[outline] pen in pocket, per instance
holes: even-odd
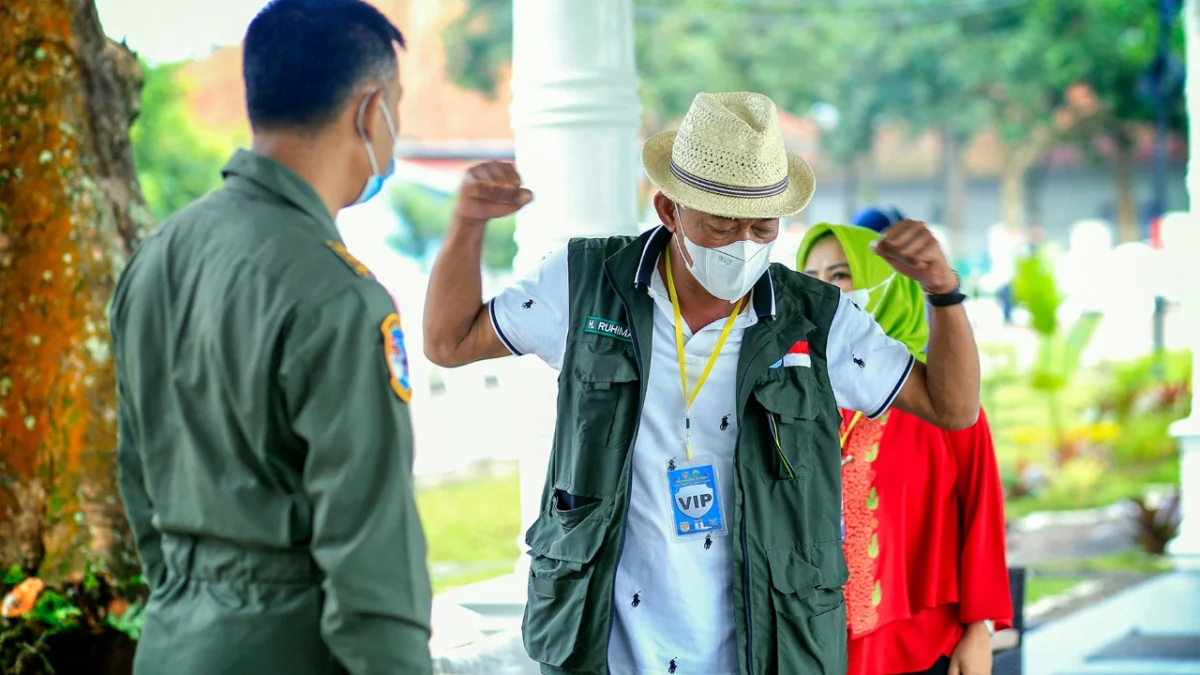
[[[764,409],[769,429],[777,454],[780,459],[787,478],[792,479],[796,478],[794,471],[782,448],[781,438],[779,430],[779,424],[774,413]]]

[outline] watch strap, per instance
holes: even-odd
[[[967,295],[961,292],[961,284],[956,284],[955,288],[951,292],[937,294],[929,293],[926,294],[928,304],[934,307],[947,307],[960,304],[967,299]]]

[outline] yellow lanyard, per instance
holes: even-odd
[[[741,308],[743,299],[739,299],[735,305],[732,313],[726,321],[720,336],[694,388],[689,397],[686,371],[681,312],[673,280],[669,252],[665,262],[667,282],[674,313],[676,341],[685,407],[685,447],[687,460],[691,461],[693,456],[690,432],[690,408],[712,369]]]
[[[856,412],[844,433],[840,436],[840,445],[843,450],[846,448],[847,439],[862,416],[862,412]]]
[[[840,445],[843,452],[845,451],[848,438],[862,416],[862,412],[856,412],[844,433],[841,434],[840,439]],[[842,465],[843,467],[853,460],[853,455],[847,455],[842,458]]]

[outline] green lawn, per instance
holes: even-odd
[[[417,501],[429,547],[429,562],[434,571],[434,588],[438,591],[490,578],[511,572],[519,554],[517,543],[521,531],[518,476],[468,481],[418,490]]]
[[[1038,511],[1055,511],[1098,508],[1145,495],[1148,487],[1154,485],[1178,485],[1180,466],[1178,462],[1165,462],[1152,467],[1121,467],[1119,471],[1108,471],[1094,487],[1085,491],[1074,492],[1066,489],[1049,489],[1036,496],[1010,499],[1005,508],[1007,518],[1016,519]]]
[[[1037,563],[1030,566],[1026,584],[1026,607],[1044,598],[1064,593],[1090,579],[1102,575],[1120,573],[1143,574],[1155,574],[1170,570],[1171,566],[1166,557],[1150,555],[1136,548],[1118,553],[1079,559]]]
[[[1153,574],[1171,570],[1171,564],[1166,557],[1152,555],[1138,549],[1130,549],[1118,553],[1079,559],[1037,563],[1031,567],[1033,572],[1031,576],[1036,577],[1038,572],[1049,575],[1112,573],[1130,573]]]
[[[1042,599],[1064,593],[1083,583],[1087,579],[1080,577],[1035,576],[1027,580],[1025,590],[1025,601],[1027,607]]]

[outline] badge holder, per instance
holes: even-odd
[[[694,457],[691,461],[677,457],[664,463],[664,473],[667,484],[667,493],[671,503],[672,520],[671,528],[676,541],[687,541],[708,536],[722,536],[728,534],[719,487],[719,476],[713,461],[704,457]]]

